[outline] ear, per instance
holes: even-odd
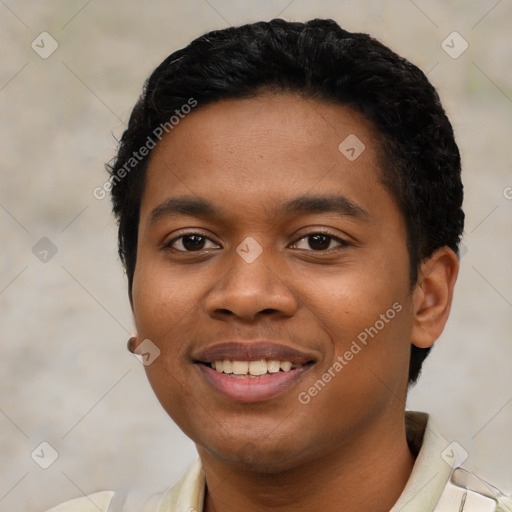
[[[137,331],[135,334],[129,338],[128,342],[127,343],[127,350],[134,354],[134,350],[139,346],[140,342]],[[130,289],[129,288],[128,293],[130,305],[132,312],[132,317],[134,313],[132,294]]]
[[[442,247],[437,250],[428,258],[421,263],[418,275],[417,283],[413,292],[414,317],[411,338],[411,343],[420,348],[426,348],[431,347],[443,331],[450,312],[453,296],[454,286],[459,272],[459,261],[454,251],[447,247]]]
[[[135,353],[136,348],[137,349],[141,342],[137,334],[133,335],[135,336],[130,337],[128,341],[127,342],[127,348],[129,352],[134,353]]]

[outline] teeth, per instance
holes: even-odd
[[[286,372],[291,370],[292,364],[292,363],[288,361],[284,361],[280,363],[280,369]]]
[[[267,360],[248,361],[219,360],[211,363],[213,369],[219,372],[227,374],[259,376],[268,373],[276,373],[280,371],[287,372],[293,369],[301,367],[303,365],[293,363],[289,361]]]
[[[271,361],[267,361],[267,371],[270,373],[274,373],[279,372],[280,368],[280,361],[274,360],[269,360]]]
[[[256,375],[254,376],[262,375],[266,373],[267,373],[267,364],[265,360],[259,360],[257,361],[251,361],[248,368],[250,375]]]
[[[233,361],[232,364],[232,372],[236,375],[244,375],[248,373],[249,366],[249,362],[247,361]]]

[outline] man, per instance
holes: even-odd
[[[129,296],[138,334],[128,342],[130,351],[143,355],[147,376],[164,409],[197,446],[199,458],[176,486],[152,497],[105,492],[61,505],[54,511],[123,510],[234,512],[319,510],[326,511],[512,511],[512,501],[470,472],[457,467],[464,453],[440,436],[426,413],[405,412],[406,389],[417,380],[423,362],[448,320],[459,265],[457,253],[464,222],[459,152],[448,120],[434,88],[419,69],[367,35],[346,32],[330,19],[291,24],[278,19],[209,33],[166,58],[147,80],[110,169],[110,187],[119,230],[119,253],[127,271]]]

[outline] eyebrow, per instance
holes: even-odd
[[[279,207],[276,212],[276,215],[281,216],[296,214],[333,213],[342,216],[351,217],[368,223],[371,217],[368,211],[356,204],[345,196],[337,195],[318,196],[312,195],[305,195],[293,199]]]
[[[365,222],[369,222],[371,218],[369,212],[344,196],[336,195],[303,195],[277,206],[273,213],[275,217],[281,217],[301,214],[332,213],[346,217],[350,217]],[[148,227],[165,217],[179,216],[181,215],[208,218],[224,218],[223,212],[216,206],[206,199],[184,196],[169,198],[151,211],[147,223]]]

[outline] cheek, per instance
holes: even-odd
[[[404,278],[405,270],[399,274],[391,269],[379,269],[376,265],[354,263],[329,273],[322,271],[315,275],[294,273],[295,284],[294,290],[301,298],[303,306],[316,317],[318,324],[324,326],[335,337],[357,336],[364,328],[372,326],[395,302],[401,303],[407,299],[407,286]],[[391,311],[389,315],[395,318],[396,311]],[[373,268],[369,272],[366,268]]]
[[[407,370],[409,359],[410,332],[412,327],[410,309],[411,298],[408,292],[408,269],[396,264],[396,269],[380,267],[376,261],[368,272],[354,264],[352,268],[334,275],[319,275],[312,279],[299,279],[303,284],[301,289],[296,289],[297,294],[303,298],[304,305],[315,324],[327,334],[331,345],[330,350],[325,352],[324,371],[341,358],[342,369],[338,366],[337,376],[343,374],[350,379],[350,387],[374,385],[376,379],[395,385],[395,380],[400,383]],[[316,286],[311,286],[312,280]]]
[[[187,416],[185,412],[193,399],[188,388],[186,369],[190,362],[187,353],[187,343],[181,341],[186,337],[188,340],[195,335],[195,327],[194,316],[197,317],[197,297],[193,285],[186,286],[183,277],[156,263],[142,258],[138,262],[138,267],[134,275],[133,288],[133,299],[134,317],[138,335],[140,340],[149,339],[157,346],[160,352],[157,358],[144,368],[149,382],[157,398],[163,407],[182,429],[187,430]]]
[[[141,260],[139,268],[134,276],[133,297],[135,322],[139,339],[149,339],[157,346],[160,352],[157,358],[145,368],[148,379],[156,395],[168,413],[184,409],[183,396],[188,395],[187,389],[188,381],[187,368],[190,372],[190,341],[199,338],[197,317],[200,300],[201,287],[181,274],[169,270],[168,265],[164,268],[157,263]]]
[[[177,326],[187,318],[197,306],[198,297],[197,286],[185,276],[154,258],[145,258],[143,253],[137,264],[133,284],[133,306],[136,325],[139,335],[163,341],[168,337],[173,326]]]

